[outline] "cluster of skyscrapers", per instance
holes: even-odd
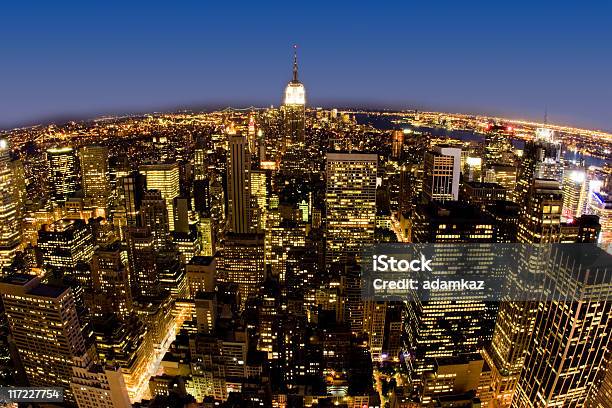
[[[337,110],[307,109],[305,87],[298,79],[297,55],[281,108],[217,111],[205,125],[165,132],[161,124],[147,136],[135,132],[116,144],[101,138],[97,144],[44,146],[45,173],[43,193],[35,190],[26,148],[12,152],[6,141],[0,141],[0,255],[5,353],[3,384],[64,387],[66,406],[91,407],[239,407],[609,407],[611,399],[612,267],[607,253],[596,244],[609,242],[612,235],[612,177],[609,169],[563,160],[563,145],[544,127],[518,150],[506,125],[491,124],[479,143],[445,139],[401,129],[378,129]],[[570,263],[562,246],[545,255],[523,251],[513,273],[538,272],[550,277],[557,291],[575,294],[561,300],[514,301],[510,296],[495,304],[474,300],[441,299],[399,302],[364,300],[361,294],[362,253],[374,244],[387,242],[448,244],[521,243],[528,249],[543,244],[584,244],[584,255],[594,263]],[[474,251],[473,257],[486,266],[492,255]],[[130,141],[145,154],[134,154]]]

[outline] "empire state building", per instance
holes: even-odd
[[[294,46],[293,77],[291,81],[286,86],[283,103],[281,110],[283,117],[284,130],[286,143],[287,146],[297,143],[304,144],[305,122],[305,104],[306,102],[304,85],[298,79],[297,48],[298,47]]]

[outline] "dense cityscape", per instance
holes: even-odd
[[[612,241],[612,134],[550,124],[544,112],[541,123],[482,116],[433,112],[352,110],[309,107],[294,55],[292,76],[279,107],[148,114],[34,126],[1,132],[0,149],[0,295],[2,299],[0,385],[6,386],[62,387],[64,402],[55,406],[108,407],[610,407],[612,399],[612,269],[605,246]],[[501,301],[494,305],[462,300],[420,302],[372,300],[362,298],[363,252],[374,244],[581,244],[597,263],[599,281],[583,277],[582,265],[550,264],[554,274],[567,273],[568,287],[587,287],[571,301]]]

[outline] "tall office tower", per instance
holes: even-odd
[[[403,131],[404,130],[394,130],[392,133],[392,157],[396,159],[400,159],[403,148],[404,141],[405,135]]]
[[[410,358],[406,360],[413,384],[418,385],[424,372],[433,368],[435,357],[456,357],[462,354],[469,354],[478,352],[490,338],[494,325],[494,311],[484,299],[477,295],[469,299],[449,300],[448,295],[432,293],[427,302],[419,299],[407,303],[408,320],[405,326],[408,350]],[[419,203],[414,212],[412,242],[417,243],[494,243],[494,221],[477,207],[460,201],[434,202]],[[435,258],[446,259],[457,260],[453,264],[466,271],[474,265],[484,266],[493,264],[494,255],[489,251],[483,251],[480,245],[466,245],[464,246],[448,246],[448,250],[442,249],[437,250]],[[432,266],[433,272],[429,279],[436,279],[435,272],[446,268]]]
[[[157,274],[155,259],[155,251],[154,247],[155,243],[154,237],[149,228],[145,227],[129,227],[127,232],[128,252],[128,256],[130,271],[130,284],[133,297],[149,297],[156,296],[160,290],[160,285],[159,278]]]
[[[328,266],[333,262],[343,262],[352,257],[359,259],[362,250],[374,241],[376,206],[377,155],[361,153],[328,153],[326,160],[326,199],[327,241],[326,262]]]
[[[612,195],[608,194],[601,192],[593,192],[591,195],[591,200],[589,206],[589,211],[590,213],[599,217],[599,222],[601,225],[601,233],[599,241],[603,243],[612,243]]]
[[[534,140],[525,143],[524,152],[520,162],[517,174],[516,197],[517,202],[522,205],[525,203],[531,185],[535,178],[546,179],[553,179],[561,183],[563,168],[561,160],[561,143],[555,140],[553,131],[548,129],[538,129]]]
[[[121,246],[120,242],[117,241],[109,245],[102,246],[96,250],[92,259],[91,267],[94,295],[94,304],[97,312],[102,315],[109,314],[114,314],[119,318],[123,320],[127,319],[132,312],[132,299],[130,285],[127,253]]]
[[[224,282],[237,284],[240,297],[241,308],[243,308],[249,296],[256,294],[265,276],[264,265],[264,234],[244,234],[228,233],[225,237],[221,244],[222,248],[218,266],[219,276],[219,281]]]
[[[146,188],[149,190],[159,190],[163,198],[166,202],[166,207],[168,214],[168,219],[170,231],[174,231],[174,210],[173,201],[175,197],[179,196],[180,192],[180,171],[178,163],[173,163],[169,164],[152,164],[140,166],[139,171],[146,176]]]
[[[563,193],[563,201],[562,216],[567,220],[571,220],[580,217],[582,214],[587,196],[587,189],[586,172],[582,169],[572,169],[565,172],[562,185]]]
[[[134,171],[123,177],[121,181],[122,185],[122,193],[124,200],[124,205],[126,210],[127,226],[135,226],[139,224],[139,217],[141,202],[144,194],[146,183],[146,177],[137,171]]]
[[[193,185],[193,198],[194,210],[200,214],[205,213],[210,213],[212,206],[212,202],[210,185],[210,181],[207,179],[202,179],[200,180],[194,180]]]
[[[237,233],[248,233],[251,229],[251,190],[250,185],[251,159],[246,137],[238,135],[229,134],[228,140],[229,151],[227,165],[227,196],[229,224],[231,231]]]
[[[537,302],[516,302],[509,298],[501,302],[491,344],[486,347],[483,354],[492,371],[492,383],[494,407],[508,407],[516,389],[518,378],[525,360],[525,355],[533,330],[537,308]],[[526,244],[559,243],[562,237],[561,222],[562,193],[557,181],[535,179],[527,195],[525,204],[521,206],[518,226],[517,241]],[[517,271],[510,271],[518,276],[527,276],[542,265],[542,252],[538,250],[529,250],[530,246],[520,251]],[[519,291],[526,292],[533,289],[528,285],[523,284],[521,279],[516,279],[518,286],[512,288],[510,294]]]
[[[175,208],[174,215],[175,233],[182,233],[186,234],[190,232],[189,221],[189,201],[190,201],[188,197],[176,197],[173,202],[174,208]]]
[[[249,146],[249,151],[255,156],[257,156],[257,148],[256,129],[256,125],[255,121],[254,112],[249,113],[249,120],[247,128],[247,135]]]
[[[31,387],[62,387],[65,391],[65,398],[68,403],[74,400],[70,390],[70,383],[73,373],[73,357],[83,357],[87,351],[85,342],[83,338],[75,304],[75,298],[71,289],[41,284],[37,276],[16,274],[5,277],[0,282],[0,292],[13,341]]]
[[[207,164],[206,157],[207,153],[205,147],[204,149],[203,143],[198,143],[194,151],[194,161],[193,172],[194,180],[207,180]]]
[[[285,146],[289,146],[293,144],[304,143],[305,131],[305,107],[306,101],[304,85],[298,79],[297,49],[294,45],[293,79],[286,86],[283,103],[281,107],[281,111],[283,119]]]
[[[214,226],[213,220],[210,216],[202,215],[197,225],[198,236],[200,241],[200,255],[205,256],[213,256],[215,251]]]
[[[490,124],[485,132],[484,159],[485,165],[487,168],[491,165],[504,163],[506,160],[507,152],[511,151],[512,147],[509,136],[512,132],[512,128],[507,126],[496,124]]]
[[[251,182],[250,180],[252,206],[251,207],[251,218],[253,222],[253,227],[262,232],[265,226],[267,203],[268,179],[266,171],[258,170],[253,170],[250,174]]]
[[[79,408],[122,408],[131,406],[127,390],[122,371],[118,368],[105,367],[85,361],[81,362],[82,359],[76,359],[73,369],[73,374],[70,385],[76,402]]]
[[[140,225],[149,229],[153,236],[154,244],[153,244],[155,251],[157,251],[166,246],[170,239],[168,213],[166,209],[166,202],[163,198],[161,192],[158,190],[149,190],[145,192],[141,203],[140,214]]]
[[[548,243],[552,243],[559,242],[560,236],[561,212],[563,201],[563,193],[558,182],[554,180],[544,179],[534,179],[524,202],[521,207],[521,213],[517,238],[519,242],[531,244]]]
[[[461,149],[457,148],[436,146],[433,149],[425,153],[424,160],[423,194],[429,201],[456,201],[459,197],[459,185],[461,158]]]
[[[511,406],[516,407],[583,407],[593,386],[600,380],[599,374],[603,372],[611,341],[612,319],[612,271],[609,253],[594,245],[572,246],[556,245],[546,261],[542,262],[544,282],[547,293],[542,295],[538,304],[532,338],[527,347],[525,362]]]
[[[385,334],[385,324],[387,309],[387,302],[371,301],[366,301],[363,308],[364,318],[363,328],[368,337],[368,344],[372,359],[374,361],[382,362],[387,358],[383,356],[383,350]]]
[[[75,268],[79,262],[89,263],[94,253],[94,245],[92,233],[88,225],[82,219],[74,220],[62,219],[50,224],[45,224],[38,234],[38,246],[42,254],[43,267],[49,272],[56,272],[60,274],[70,274],[74,272]]]
[[[18,191],[19,185],[16,185],[15,175],[12,167],[9,152],[9,148],[6,140],[0,139],[0,268],[10,265],[21,243],[22,232],[20,215],[21,211],[20,195]]]
[[[84,146],[79,151],[79,157],[80,161],[82,185],[85,198],[91,199],[94,205],[101,208],[106,208],[110,192],[108,176],[108,148],[103,146]]]
[[[46,153],[47,157],[49,171],[48,178],[48,182],[51,200],[56,204],[61,204],[65,203],[66,199],[78,190],[78,180],[77,161],[72,147],[64,147],[62,148],[54,148],[48,149]]]

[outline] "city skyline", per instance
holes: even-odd
[[[0,66],[8,72],[8,105],[0,99],[0,130],[4,116],[18,118],[27,99],[32,114],[50,106],[71,118],[57,123],[0,131],[0,400],[12,408],[23,405],[80,408],[611,408],[612,392],[612,133],[559,124],[567,111],[574,120],[603,120],[608,90],[596,73],[612,60],[575,60],[598,47],[589,39],[610,29],[597,25],[603,15],[566,6],[476,3],[451,5],[399,4],[370,5],[346,4],[231,5],[231,18],[221,18],[227,5],[160,7],[156,4],[40,6],[29,12],[27,25],[0,25],[20,38],[6,49],[25,57]],[[178,101],[193,94],[220,104],[240,98],[274,102],[256,107],[145,113],[79,120],[77,111]],[[447,113],[422,109],[376,109],[425,95],[434,103],[457,102],[479,114]],[[301,33],[289,57],[276,58],[295,29]],[[516,109],[531,116],[545,100],[542,117],[529,120],[508,119]],[[346,103],[358,104],[365,94],[371,107],[347,109]],[[202,33],[213,33],[207,42],[197,42]],[[560,63],[550,56],[569,56]],[[33,44],[43,51],[30,54]]]
[[[612,131],[607,106],[611,89],[605,75],[612,60],[602,52],[611,29],[602,20],[609,5],[595,3],[598,13],[566,5],[557,6],[514,4],[512,8],[477,3],[468,5],[447,5],[436,11],[431,6],[390,4],[367,10],[342,4],[327,6],[321,14],[315,4],[298,11],[293,5],[279,10],[263,4],[257,7],[244,5],[231,12],[221,5],[168,10],[153,6],[144,10],[134,6],[122,9],[123,15],[94,6],[71,7],[55,5],[50,9],[42,5],[24,20],[25,12],[18,4],[7,8],[7,22],[0,30],[15,41],[5,44],[3,52],[6,62],[0,72],[7,80],[0,108],[0,129],[52,121],[89,118],[107,115],[221,106],[279,106],[283,83],[290,78],[290,46],[298,43],[300,51],[301,77],[309,90],[309,106],[411,109],[480,114],[542,121],[547,110],[549,122]],[[114,28],[110,32],[94,18],[94,14]]]

